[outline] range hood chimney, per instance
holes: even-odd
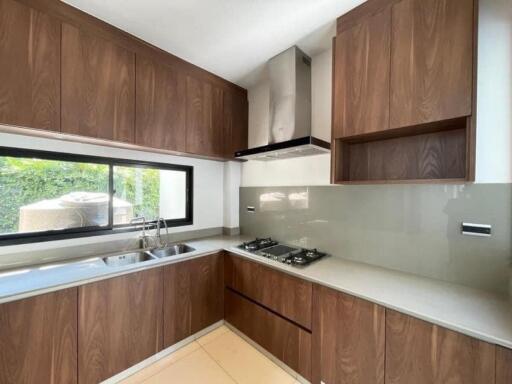
[[[311,136],[311,59],[295,45],[271,59],[268,63],[270,86],[270,99],[269,112],[270,120],[267,145],[236,152],[235,157],[239,159],[254,160],[261,160],[265,161],[314,155],[329,152],[330,148],[330,143]]]

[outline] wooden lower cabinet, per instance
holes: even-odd
[[[55,384],[70,384],[77,383],[77,288],[72,288],[0,305],[0,384],[38,384],[42,383]]]
[[[312,284],[309,282],[265,266],[259,263],[249,261],[238,256],[227,254],[225,265],[225,278],[227,286],[268,308],[293,321],[307,329],[311,329],[312,288]]]
[[[495,346],[400,313],[390,310],[386,310],[386,384],[482,384],[495,382]]]
[[[496,347],[496,384],[512,384],[512,350],[507,349],[502,347]]]
[[[385,349],[385,309],[379,305],[315,284],[313,296],[313,383],[340,384],[384,384]]]
[[[164,349],[218,321],[222,320],[224,315],[224,256],[222,252],[212,255],[198,258],[169,265],[164,268],[164,320],[163,325]]]
[[[280,360],[309,380],[311,379],[311,333],[263,307],[247,299],[226,287],[225,298],[225,319],[228,322],[275,356]]]
[[[162,320],[163,268],[155,268],[149,270],[130,274],[89,284],[79,287],[78,322],[78,366],[79,384],[96,384],[122,371],[159,352],[162,348]]]

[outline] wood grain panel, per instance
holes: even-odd
[[[319,365],[314,371],[313,383],[323,382],[333,384],[337,383],[350,384],[384,384],[385,344],[385,309],[375,304],[333,290],[319,285],[314,285],[314,295],[313,352],[313,366]]]
[[[184,152],[186,148],[186,77],[168,67],[141,56],[137,56],[136,67],[136,144],[151,147]]]
[[[108,41],[86,32],[68,24],[62,24],[62,132],[92,137],[133,143],[135,130],[135,54]]]
[[[248,104],[246,94],[238,92],[224,92],[223,106],[224,110],[224,157],[228,159],[233,158],[236,151],[244,150],[248,148]]]
[[[164,347],[170,346],[222,319],[224,315],[223,252],[213,255],[207,256],[166,266],[164,274]]]
[[[333,128],[334,138],[343,137],[385,130],[389,127],[389,82],[391,15],[391,8],[389,7],[379,13],[369,16],[350,29],[343,32],[336,37],[335,48],[335,55],[333,117]]]
[[[72,288],[9,303],[0,305],[0,384],[38,384],[42,383],[57,384],[68,384],[77,383],[77,288]]]
[[[392,50],[391,61],[391,101],[390,124],[391,128],[407,126],[471,115],[472,111],[473,47],[473,0],[403,0],[393,6]]]
[[[507,349],[502,347],[496,347],[496,384],[512,384],[512,350]]]
[[[225,261],[225,282],[227,286],[298,324],[311,330],[312,287],[311,283],[254,262],[248,261],[231,254],[227,254]]]
[[[57,20],[43,13],[11,0],[0,0],[0,123],[59,131],[60,127],[60,24]]]
[[[222,156],[224,151],[223,138],[223,119],[224,121],[222,102],[223,97],[221,88],[213,87],[211,83],[201,81],[192,77],[187,77],[187,96],[186,129],[187,133],[186,146],[187,152],[192,153],[213,156]]]
[[[311,377],[311,333],[303,329],[281,317],[274,314],[263,307],[256,304],[248,300],[231,290],[226,288],[225,299],[226,297],[225,318],[228,322],[275,356],[280,360],[309,380]]]
[[[342,177],[345,181],[389,180],[453,179],[464,179],[466,175],[466,132],[464,128],[450,130],[420,135],[406,136],[398,138],[379,140],[353,144],[349,143],[343,145],[343,156],[337,160],[344,162],[337,167],[345,167]]]
[[[78,325],[79,329],[78,333],[79,379],[80,384],[95,384],[104,380],[159,352],[162,348],[162,342],[163,268],[156,268],[81,286],[79,290]]]
[[[495,346],[440,327],[391,310],[386,310],[386,384],[447,384],[472,384],[493,383],[495,379]]]

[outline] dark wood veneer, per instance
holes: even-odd
[[[64,22],[62,26],[62,132],[133,143],[135,130],[135,55],[131,52],[108,41],[97,37]]]
[[[385,346],[385,309],[379,305],[353,297],[320,285],[314,285],[313,330],[313,349],[312,353],[313,363],[313,383],[317,384],[322,381],[326,383],[367,384],[384,384]]]
[[[156,268],[150,270],[139,272],[85,285],[79,287],[78,322],[78,355],[79,367],[78,371],[80,384],[95,384],[108,378],[159,352],[162,348],[162,342],[163,268]]]
[[[55,384],[70,384],[77,383],[77,288],[72,288],[0,305],[0,384],[38,384],[42,383]]]
[[[12,0],[0,0],[0,123],[59,131],[60,126],[60,24],[57,19]]]
[[[240,293],[298,324],[307,329],[311,329],[312,287],[311,283],[265,266],[258,263],[246,260],[228,253],[225,260],[225,282],[227,286]]]
[[[248,300],[230,289],[226,289],[225,296],[225,319],[227,321],[275,356],[280,360],[309,380],[311,377],[311,333],[275,314],[263,307]]]
[[[472,384],[495,383],[495,346],[414,318],[391,310],[386,310],[386,384],[444,384],[448,383],[459,384]]]
[[[496,384],[512,384],[512,350],[507,349],[502,347],[496,347]]]

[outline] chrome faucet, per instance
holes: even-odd
[[[132,224],[138,222],[142,221],[142,235],[140,238],[141,249],[145,249],[149,247],[149,238],[146,233],[147,229],[147,224],[146,220],[144,216],[140,216],[142,217],[138,217],[131,219],[130,223]]]
[[[167,243],[169,235],[168,227],[165,219],[163,218],[158,218],[157,221],[157,230],[156,234],[157,242],[157,247],[162,248],[163,248],[167,247],[168,243]],[[163,244],[161,234],[161,221],[162,223],[163,221],[166,232],[166,240]]]

